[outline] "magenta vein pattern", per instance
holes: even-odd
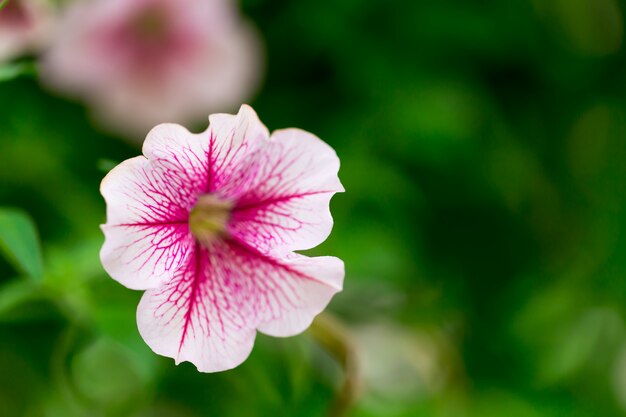
[[[208,131],[195,135],[176,125],[161,125],[150,133],[144,145],[144,155],[124,162],[103,180],[102,192],[107,202],[108,223],[102,227],[107,238],[100,257],[111,276],[130,288],[147,290],[139,306],[137,317],[140,331],[146,341],[156,352],[182,361],[189,360],[205,371],[228,369],[243,361],[250,351],[257,330],[277,336],[286,336],[303,331],[343,285],[343,262],[333,257],[307,257],[293,252],[313,247],[325,240],[333,226],[328,204],[333,194],[343,190],[338,178],[339,161],[333,150],[315,136],[297,129],[284,129],[270,135],[251,109],[244,106],[238,115],[212,115]],[[209,243],[196,240],[188,225],[189,215],[199,197],[205,194],[211,194],[233,205],[224,233]]]

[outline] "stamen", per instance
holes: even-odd
[[[226,233],[226,226],[230,218],[230,215],[233,205],[230,201],[223,200],[211,194],[206,194],[199,197],[196,204],[190,212],[189,223],[190,230],[196,239],[205,246],[222,236]]]

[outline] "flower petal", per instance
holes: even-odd
[[[282,265],[289,270],[298,271],[297,275],[291,283],[283,281],[279,284],[283,286],[290,286],[290,290],[293,292],[291,297],[299,300],[291,306],[295,308],[284,311],[257,327],[259,331],[268,335],[279,337],[286,337],[301,333],[309,327],[316,315],[322,312],[334,295],[342,289],[345,272],[343,263],[339,258],[327,256],[310,258],[302,255],[295,254],[291,259],[283,261]]]
[[[124,162],[112,170],[104,179],[101,186],[101,191],[107,203],[107,223],[101,227],[105,235],[105,242],[101,251],[101,260],[108,273],[119,282],[132,289],[154,288],[171,278],[175,271],[186,259],[193,240],[188,227],[188,213],[200,194],[205,192],[208,184],[208,171],[206,154],[202,146],[203,136],[190,134],[186,129],[176,125],[159,125],[150,132],[144,144],[145,157],[137,157]]]
[[[192,257],[173,279],[161,288],[146,291],[139,305],[137,315],[139,331],[146,342],[156,353],[175,358],[176,362],[191,361],[202,372],[214,372],[230,369],[244,361],[251,351],[257,327],[268,334],[287,336],[303,331],[341,288],[343,277],[343,264],[335,258],[309,258],[296,254],[290,259],[279,261],[261,254],[240,242],[229,240],[216,243],[207,249],[196,244]]]
[[[223,114],[214,114],[210,116],[209,137],[209,192],[218,193],[225,198],[229,198],[237,194],[248,181],[251,175],[248,163],[250,156],[268,141],[269,133],[266,127],[262,124],[254,110],[247,105],[242,105],[237,115]]]
[[[254,155],[254,166],[247,170],[254,173],[253,181],[239,197],[231,219],[229,230],[232,235],[265,253],[273,253],[281,257],[293,250],[305,250],[316,246],[327,238],[332,228],[333,222],[329,207],[330,200],[335,193],[344,191],[337,175],[339,168],[339,160],[333,149],[314,135],[298,129],[287,129],[274,132],[266,146]]]
[[[53,8],[46,2],[34,0],[16,0],[4,3],[0,11],[0,62],[6,62],[10,59],[26,52],[38,52],[50,42],[55,28],[56,17]]]

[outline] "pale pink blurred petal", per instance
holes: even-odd
[[[25,53],[34,53],[45,47],[50,40],[54,29],[55,13],[46,0],[9,0],[0,11],[0,63]]]
[[[209,112],[235,108],[251,97],[259,83],[263,71],[261,46],[256,31],[237,14],[234,2],[226,0],[92,0],[71,6],[66,15],[57,40],[44,62],[42,77],[45,83],[62,92],[84,99],[92,106],[94,114],[105,129],[115,130],[139,141],[150,127],[161,122],[185,123],[200,120]]]

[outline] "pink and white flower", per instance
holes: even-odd
[[[131,137],[143,136],[152,126],[164,121],[182,123],[190,122],[204,118],[207,112],[233,108],[250,97],[258,84],[262,71],[260,42],[251,26],[241,19],[232,0],[87,0],[70,5],[60,27],[59,33],[44,61],[42,75],[43,81],[60,91],[84,99],[89,103],[104,126],[127,134]]]
[[[53,24],[54,19],[52,10],[45,0],[9,0],[0,11],[0,62],[13,58],[21,54],[36,51],[43,47],[49,39]]]
[[[329,204],[331,196],[344,190],[337,176],[339,161],[333,149],[312,134],[298,129],[277,130],[271,135],[251,108],[244,104],[237,115],[217,114],[209,116],[210,124],[205,133],[193,134],[176,124],[160,124],[148,134],[143,146],[144,155],[125,161],[109,173],[102,182],[101,191],[107,203],[107,223],[102,226],[106,239],[101,252],[102,263],[110,276],[131,289],[146,290],[138,307],[137,318],[140,333],[148,345],[158,354],[194,363],[201,372],[214,372],[233,368],[245,360],[251,351],[257,330],[272,336],[290,336],[304,331],[342,287],[344,272],[343,261],[333,257],[309,257],[293,252],[314,247],[326,239],[333,225]]]

